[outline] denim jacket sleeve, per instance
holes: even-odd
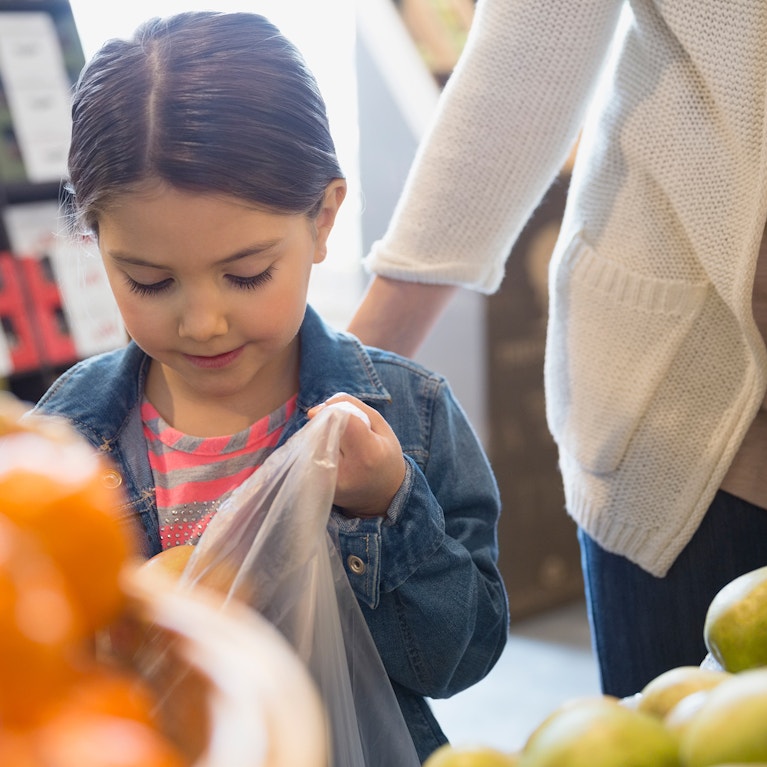
[[[403,427],[398,434],[407,460],[407,475],[385,518],[347,520],[337,516],[342,559],[390,678],[417,694],[434,698],[449,697],[482,679],[496,662],[506,643],[508,628],[507,596],[497,565],[497,525],[500,508],[498,488],[487,459],[470,424],[443,379],[432,378],[428,411],[417,429]],[[390,422],[397,433],[398,417],[392,413]],[[428,435],[411,441],[413,431]]]

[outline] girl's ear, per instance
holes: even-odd
[[[321,209],[314,221],[315,235],[315,252],[314,263],[320,263],[327,255],[327,240],[335,222],[336,216],[346,195],[347,185],[345,180],[339,178],[330,182],[326,188]]]

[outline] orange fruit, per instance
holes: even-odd
[[[236,567],[228,563],[226,559],[219,559],[209,552],[205,552],[202,559],[197,558],[189,569],[187,566],[196,550],[194,545],[179,545],[165,549],[142,563],[142,569],[160,573],[163,576],[169,576],[181,586],[185,588],[191,588],[199,585],[212,590],[221,595],[227,595],[237,575]]]
[[[64,580],[54,564],[39,547],[34,539],[0,514],[0,720],[4,723],[26,723],[39,717],[43,709],[59,696],[75,677],[74,660],[78,650],[84,649],[78,643],[83,631],[78,623],[79,615],[72,603],[71,595]]]
[[[154,692],[146,681],[136,672],[121,669],[106,663],[94,663],[87,667],[54,708],[48,710],[46,720],[39,725],[35,734],[36,746],[45,767],[178,767],[185,763],[180,752],[159,727],[155,712],[158,702]]]
[[[55,709],[52,715],[68,714],[101,715],[131,719],[150,726],[156,726],[155,711],[157,704],[154,692],[146,681],[136,672],[120,669],[105,662],[92,664],[82,672]]]
[[[177,545],[164,550],[146,560],[142,565],[143,569],[157,571],[169,576],[176,580],[180,579],[195,549],[193,545]]]
[[[56,717],[48,722],[36,732],[35,741],[44,767],[189,767],[175,745],[156,728],[135,720],[95,713],[75,713],[69,712]]]
[[[124,607],[124,596],[119,584],[120,574],[125,564],[135,554],[135,540],[132,533],[118,519],[115,509],[123,501],[122,494],[104,484],[104,478],[110,468],[103,458],[76,435],[66,438],[32,430],[7,433],[0,440],[0,508],[15,524],[34,535],[59,568],[79,606],[85,632],[91,632],[107,624]]]
[[[0,764],[9,767],[41,767],[41,762],[36,750],[34,730],[22,730],[18,731],[7,729],[9,730],[0,730]]]

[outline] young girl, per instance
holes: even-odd
[[[331,330],[305,302],[311,267],[325,258],[327,239],[346,191],[318,87],[297,50],[265,18],[253,14],[202,12],[149,21],[128,41],[110,40],[83,70],[74,95],[68,190],[77,231],[95,238],[131,341],[125,348],[83,361],[62,376],[38,404],[38,410],[64,416],[113,461],[128,500],[125,512],[141,523],[147,557],[171,546],[194,543],[221,500],[334,395],[354,402],[371,420],[351,418],[342,440],[342,459],[333,515],[339,521],[341,557],[391,681],[421,760],[446,740],[423,697],[448,697],[485,677],[506,645],[508,614],[504,587],[496,565],[499,497],[490,466],[471,427],[444,380],[397,355],[362,346],[354,337]]]

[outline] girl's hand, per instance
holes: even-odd
[[[351,403],[364,413],[369,421],[369,425],[361,418],[354,416],[350,417],[341,439],[337,485],[334,500],[335,505],[348,516],[369,517],[385,515],[405,476],[406,464],[398,439],[385,419],[376,411],[350,395],[340,393],[308,411],[308,417],[313,418],[327,405],[343,401]]]

